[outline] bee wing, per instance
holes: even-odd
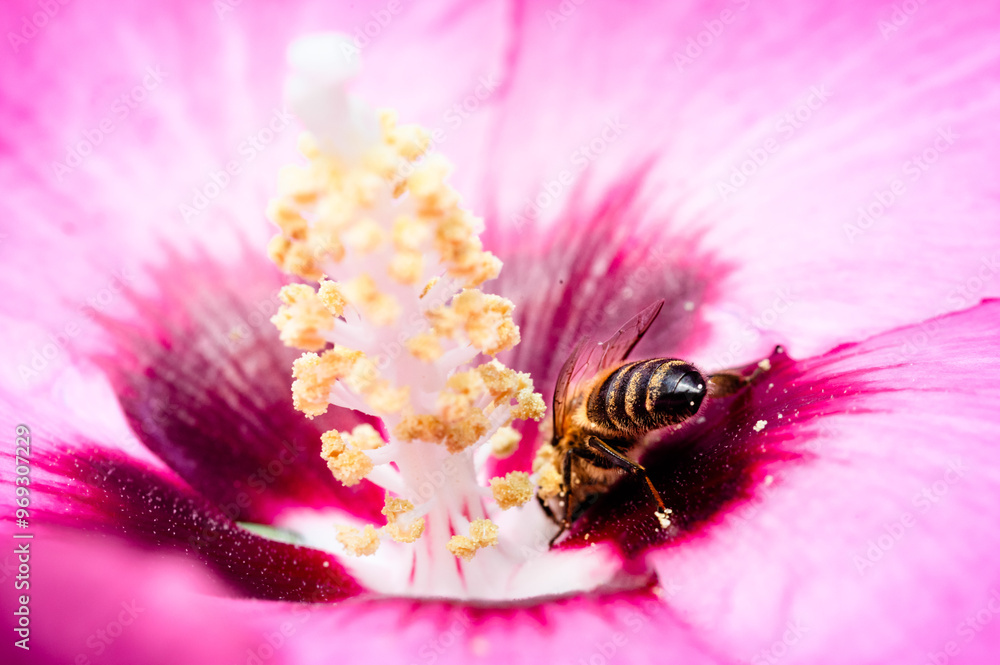
[[[627,358],[636,345],[640,341],[663,307],[665,300],[661,299],[646,308],[622,326],[618,332],[606,341],[598,345],[592,353],[595,357],[593,373],[595,374],[606,369],[620,364]],[[596,353],[598,349],[602,350],[600,354]]]
[[[587,337],[579,343],[561,368],[556,384],[553,401],[554,430],[557,434],[565,430],[566,405],[571,402],[578,386],[605,369],[618,365],[625,360],[661,311],[664,301],[662,299],[643,310],[621,327],[617,333],[603,343],[595,343]]]
[[[573,381],[573,375],[577,368],[577,363],[584,348],[591,344],[589,339],[583,339],[573,350],[561,368],[555,387],[553,402],[553,419],[554,431],[557,436],[564,431],[566,419],[566,405],[569,400],[570,385],[574,385],[578,382]]]

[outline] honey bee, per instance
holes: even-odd
[[[664,302],[660,300],[642,311],[604,343],[583,340],[566,360],[557,378],[553,401],[553,428],[550,449],[542,452],[561,475],[561,486],[556,496],[539,491],[538,499],[546,513],[560,528],[552,543],[573,523],[576,511],[607,490],[623,473],[639,475],[644,479],[657,506],[656,514],[661,526],[669,525],[669,511],[643,466],[634,459],[643,451],[646,435],[655,430],[682,424],[697,414],[711,386],[698,369],[684,361],[667,357],[627,362],[628,356],[659,314]],[[728,373],[713,376],[712,394],[734,391],[743,381]],[[549,502],[557,496],[563,517],[558,517]]]

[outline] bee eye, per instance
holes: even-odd
[[[685,363],[674,367],[664,384],[665,389],[656,396],[655,409],[660,412],[674,414],[678,422],[697,413],[707,391],[707,382],[698,370],[692,366]]]

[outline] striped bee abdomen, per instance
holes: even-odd
[[[698,370],[689,364],[675,359],[653,359],[627,363],[611,372],[603,381],[590,392],[586,407],[586,415],[592,423],[612,433],[638,434],[682,422],[696,413],[706,393],[706,382]]]

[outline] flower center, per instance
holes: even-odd
[[[268,248],[273,262],[307,282],[282,288],[283,305],[273,320],[286,344],[306,351],[293,365],[294,406],[312,419],[333,405],[367,413],[382,421],[381,432],[369,425],[322,435],[322,455],[336,479],[348,486],[367,480],[385,489],[384,526],[344,523],[346,516],[292,515],[284,523],[312,544],[358,557],[347,564],[371,588],[393,594],[501,599],[574,590],[601,581],[589,566],[576,566],[586,582],[562,575],[566,588],[544,582],[549,559],[586,558],[600,568],[604,558],[599,552],[548,553],[545,544],[551,530],[533,501],[534,485],[524,471],[487,479],[487,461],[513,453],[521,436],[511,426],[515,419],[542,419],[546,408],[530,377],[487,358],[518,344],[520,337],[508,299],[482,293],[477,287],[500,274],[501,260],[481,248],[482,221],[459,206],[460,197],[445,181],[450,166],[438,155],[427,155],[428,133],[414,125],[398,125],[392,112],[375,113],[346,92],[344,85],[356,70],[356,48],[345,38],[323,34],[298,41],[288,51],[292,73],[285,88],[289,103],[308,128],[299,143],[308,163],[284,167],[267,215],[281,229]]]

